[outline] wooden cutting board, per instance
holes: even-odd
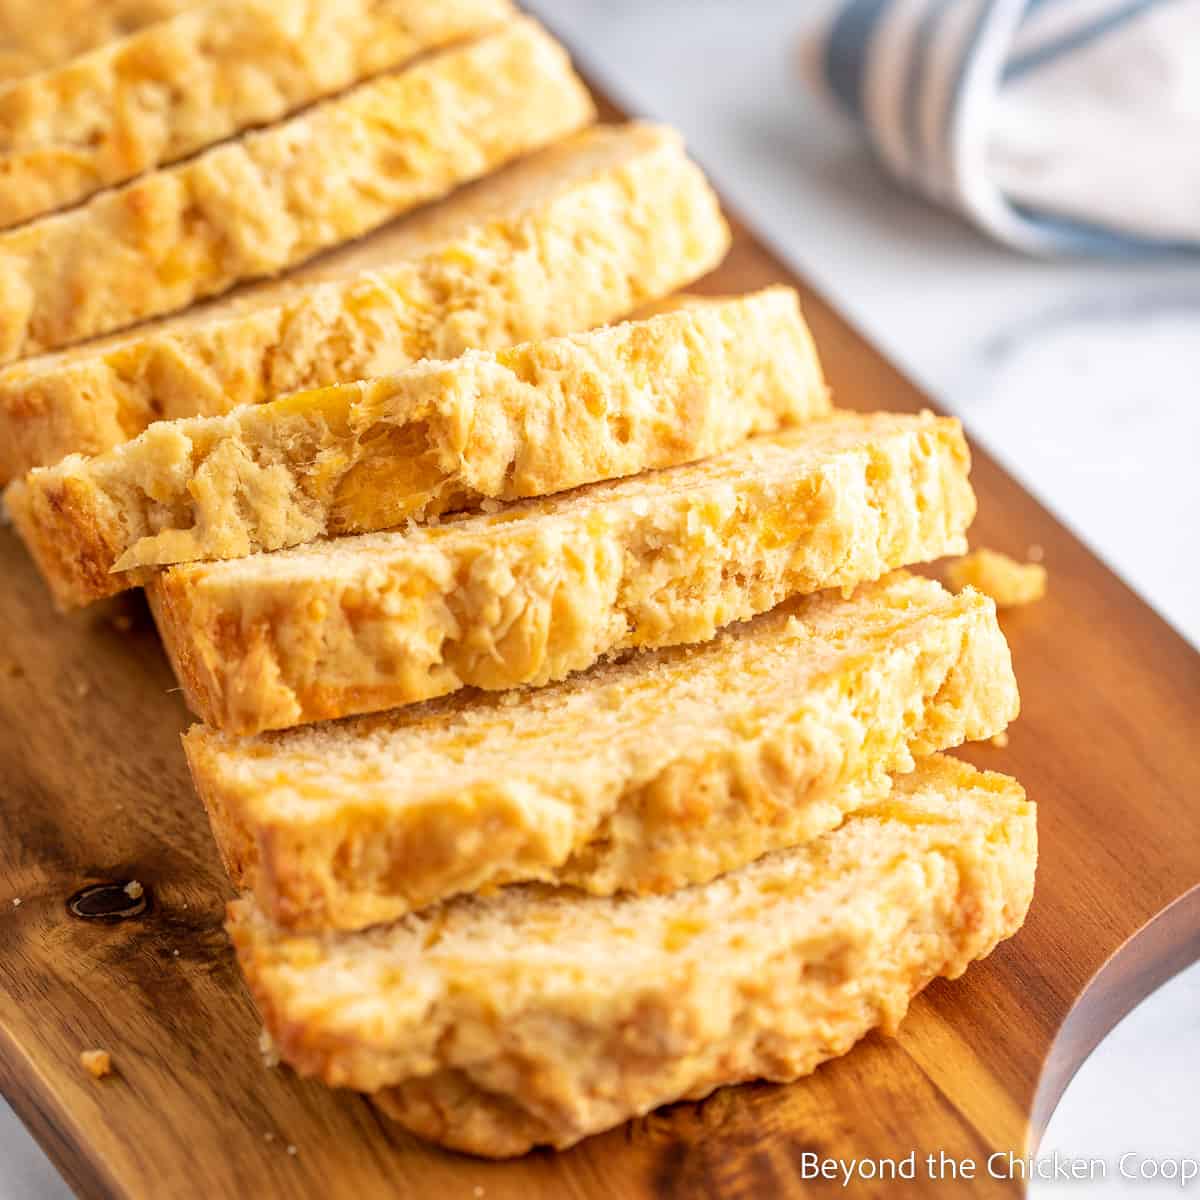
[[[1008,748],[972,747],[971,761],[1017,775],[1040,805],[1041,865],[1034,909],[1023,932],[957,982],[936,982],[915,1003],[896,1041],[876,1037],[794,1086],[744,1086],[658,1112],[561,1154],[536,1153],[513,1163],[489,1164],[427,1148],[389,1124],[364,1100],[261,1066],[257,1022],[221,926],[228,889],[177,739],[189,722],[140,598],[65,619],[52,615],[47,596],[11,530],[0,533],[0,1087],[80,1196],[214,1200],[221,1197],[349,1198],[400,1196],[504,1200],[779,1197],[817,1192],[855,1196],[895,1194],[896,1184],[804,1181],[806,1155],[845,1160],[916,1156],[917,1176],[904,1195],[945,1194],[943,1182],[927,1178],[926,1154],[975,1162],[977,1179],[958,1181],[956,1195],[1020,1195],[1021,1183],[988,1177],[988,1155],[1029,1152],[1072,1073],[1117,1018],[1200,952],[1200,657],[977,447],[974,480],[982,505],[973,540],[1023,556],[1031,543],[1043,546],[1052,584],[1044,602],[1005,617],[1025,701]],[[734,293],[784,281],[799,288],[840,405],[915,411],[930,403],[740,225],[731,257],[699,290]],[[109,1048],[117,1074],[97,1083],[78,1066],[81,1049]],[[133,879],[146,890],[134,903],[120,889]]]

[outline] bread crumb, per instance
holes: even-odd
[[[86,698],[89,694],[91,690],[90,684],[85,680],[77,683],[75,688],[76,696],[81,699]]]
[[[19,907],[22,903],[22,899],[19,897],[14,897],[12,900],[13,907]]]
[[[482,1185],[476,1185],[473,1189],[473,1195],[476,1197],[483,1197],[485,1194],[485,1190]]]
[[[175,948],[172,952],[173,957],[179,957],[180,953],[179,949]]]
[[[108,1051],[101,1049],[82,1050],[79,1057],[82,1067],[96,1080],[112,1074],[111,1056]]]
[[[1027,546],[1026,556],[1029,561],[1033,563],[1041,563],[1044,559],[1044,548],[1039,544],[1035,543]]]
[[[269,1032],[264,1028],[260,1033],[258,1041],[258,1048],[265,1067],[270,1068],[278,1067],[280,1060],[280,1056],[277,1048]]]
[[[1002,749],[1008,747],[1010,739],[1007,732],[1003,731],[994,735],[990,740],[992,746]]]
[[[263,1133],[263,1140],[269,1143],[273,1141],[275,1136],[273,1132],[269,1131]]]
[[[131,880],[125,884],[123,890],[127,896],[135,900],[141,898],[145,892],[143,886],[138,880]]]
[[[298,1152],[297,1147],[293,1144],[288,1144],[287,1149],[287,1153],[292,1156],[296,1156]]]
[[[947,577],[952,588],[957,592],[970,585],[993,598],[999,608],[1025,605],[1042,598],[1046,593],[1047,573],[1045,566],[1035,563],[1021,564],[1004,554],[988,549],[980,549],[950,563],[947,568]]]

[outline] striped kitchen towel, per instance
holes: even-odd
[[[943,205],[956,209],[1000,241],[1034,254],[1075,253],[1118,255],[1200,248],[1200,0],[839,0],[804,39],[804,65],[811,82],[864,127],[877,154],[895,175]]]

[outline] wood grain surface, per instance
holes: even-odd
[[[915,1002],[897,1040],[870,1037],[852,1053],[793,1086],[745,1086],[663,1110],[560,1154],[537,1153],[512,1163],[484,1163],[425,1147],[378,1116],[366,1101],[263,1067],[257,1047],[258,1026],[221,926],[228,890],[201,808],[192,793],[178,739],[188,720],[140,598],[60,619],[10,530],[0,531],[0,1078],[4,1093],[81,1196],[157,1198],[434,1196],[518,1200],[549,1198],[781,1197],[800,1194],[897,1195],[891,1183],[803,1182],[805,1153],[846,1159],[938,1154],[977,1161],[979,1178],[956,1183],[953,1195],[1019,1196],[1021,1182],[987,1177],[988,1154],[1030,1151],[1072,1072],[1121,1014],[1200,952],[1200,657],[976,446],[975,481],[982,507],[972,540],[1023,556],[1030,543],[1043,546],[1051,587],[1044,602],[1005,616],[1025,705],[1007,748],[971,747],[971,761],[1019,776],[1040,807],[1041,865],[1034,907],[1024,931],[956,983],[937,982]],[[739,227],[734,253],[702,290],[732,293],[783,280],[799,287],[840,405],[913,411],[929,403],[842,319]],[[67,902],[86,885],[137,879],[147,894],[126,920],[73,916]],[[116,1074],[96,1082],[80,1068],[78,1054],[91,1046],[111,1050]],[[903,1195],[946,1194],[921,1171]]]

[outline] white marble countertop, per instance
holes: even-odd
[[[1200,515],[1200,403],[1194,395],[1200,374],[1200,264],[1191,261],[1144,266],[1032,262],[990,245],[967,227],[898,190],[879,173],[849,128],[806,96],[793,69],[796,31],[815,4],[759,0],[536,0],[530,5],[579,53],[583,65],[633,111],[677,125],[726,196],[764,237],[940,403],[963,418],[972,433],[1188,638],[1200,645],[1200,544],[1188,521]],[[1200,1156],[1200,965],[1179,976],[1127,1018],[1083,1067],[1051,1123],[1042,1150],[1110,1158],[1128,1149],[1146,1156]],[[0,1200],[57,1200],[70,1194],[12,1115],[0,1105]],[[1075,1185],[1074,1195],[1141,1196],[1171,1185],[1109,1179],[1106,1184]],[[1034,1196],[1051,1194],[1054,1185],[1036,1185]]]

